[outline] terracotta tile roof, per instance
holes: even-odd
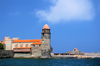
[[[16,47],[13,49],[30,49],[32,47]]]
[[[36,39],[32,40],[17,40],[13,41],[13,43],[24,42],[41,42],[43,40],[39,39]]]
[[[33,43],[30,45],[41,44],[42,44],[42,42],[35,42],[37,43]]]

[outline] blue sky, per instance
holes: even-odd
[[[100,52],[100,0],[0,0],[0,40],[3,40],[5,36],[6,37],[10,37],[12,38],[17,37],[21,39],[41,39],[41,35],[42,29],[45,24],[48,24],[51,30],[51,44],[53,48],[53,52],[66,52],[74,50],[72,49],[74,48],[78,48],[80,51],[85,52]]]

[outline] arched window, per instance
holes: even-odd
[[[28,44],[26,44],[26,47],[28,47]]]
[[[44,34],[44,29],[43,32]]]
[[[34,47],[36,46],[34,45],[33,45]]]
[[[16,44],[15,47],[18,47],[18,44]]]
[[[49,33],[49,30],[47,30],[47,33]]]
[[[21,44],[20,47],[23,47],[23,44]]]

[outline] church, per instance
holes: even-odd
[[[51,46],[51,41],[50,43],[51,39],[51,35],[49,26],[46,24],[45,24],[42,30],[41,37],[41,39],[37,39],[27,40],[16,40],[12,41],[11,47],[11,51],[12,49],[14,53],[14,57],[16,58],[19,57],[17,58],[21,57],[25,57],[30,58],[28,57],[42,58],[50,58],[51,56],[51,52],[52,54],[53,48]]]

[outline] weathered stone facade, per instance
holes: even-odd
[[[41,58],[50,58],[51,56],[52,49],[50,41],[51,41],[50,38],[51,40],[51,35],[50,30],[51,29],[47,28],[49,26],[47,25],[46,29],[45,26],[42,30],[42,40],[41,53]]]
[[[12,50],[14,51],[14,55],[15,59],[17,57],[26,57],[30,58],[31,57],[38,58],[42,57],[40,58],[51,58],[52,47],[51,46],[51,42],[50,38],[51,40],[51,35],[49,26],[46,24],[43,28],[42,30],[41,39],[29,40],[16,40],[12,42]]]
[[[31,45],[31,53],[32,57],[41,57],[41,45]]]

